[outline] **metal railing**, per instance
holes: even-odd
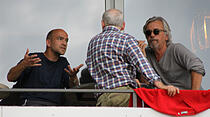
[[[132,94],[133,102],[133,107],[137,107],[137,96],[134,90],[125,90],[109,89],[104,90],[102,89],[37,89],[21,88],[13,88],[11,89],[0,89],[0,94],[3,93],[8,93],[23,92],[43,92],[58,93],[58,92],[63,93],[130,93]]]

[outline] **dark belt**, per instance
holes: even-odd
[[[46,101],[34,100],[30,100],[26,99],[24,104],[22,105],[25,106],[57,106],[58,104],[52,102]]]

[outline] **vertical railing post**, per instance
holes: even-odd
[[[137,95],[134,91],[132,94],[133,100],[133,107],[137,107]]]
[[[124,0],[105,0],[105,10],[111,9],[116,8],[114,9],[118,9],[123,12],[124,12]]]

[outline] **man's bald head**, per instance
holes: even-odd
[[[63,32],[67,34],[63,29],[54,29],[50,31],[47,35],[46,40],[51,39],[53,38],[55,34],[59,32]]]

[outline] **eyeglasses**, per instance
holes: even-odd
[[[154,35],[159,35],[159,34],[161,31],[166,32],[165,30],[157,29],[152,30],[154,31],[150,30],[146,30],[145,33],[146,36],[151,36],[152,32],[153,32]]]

